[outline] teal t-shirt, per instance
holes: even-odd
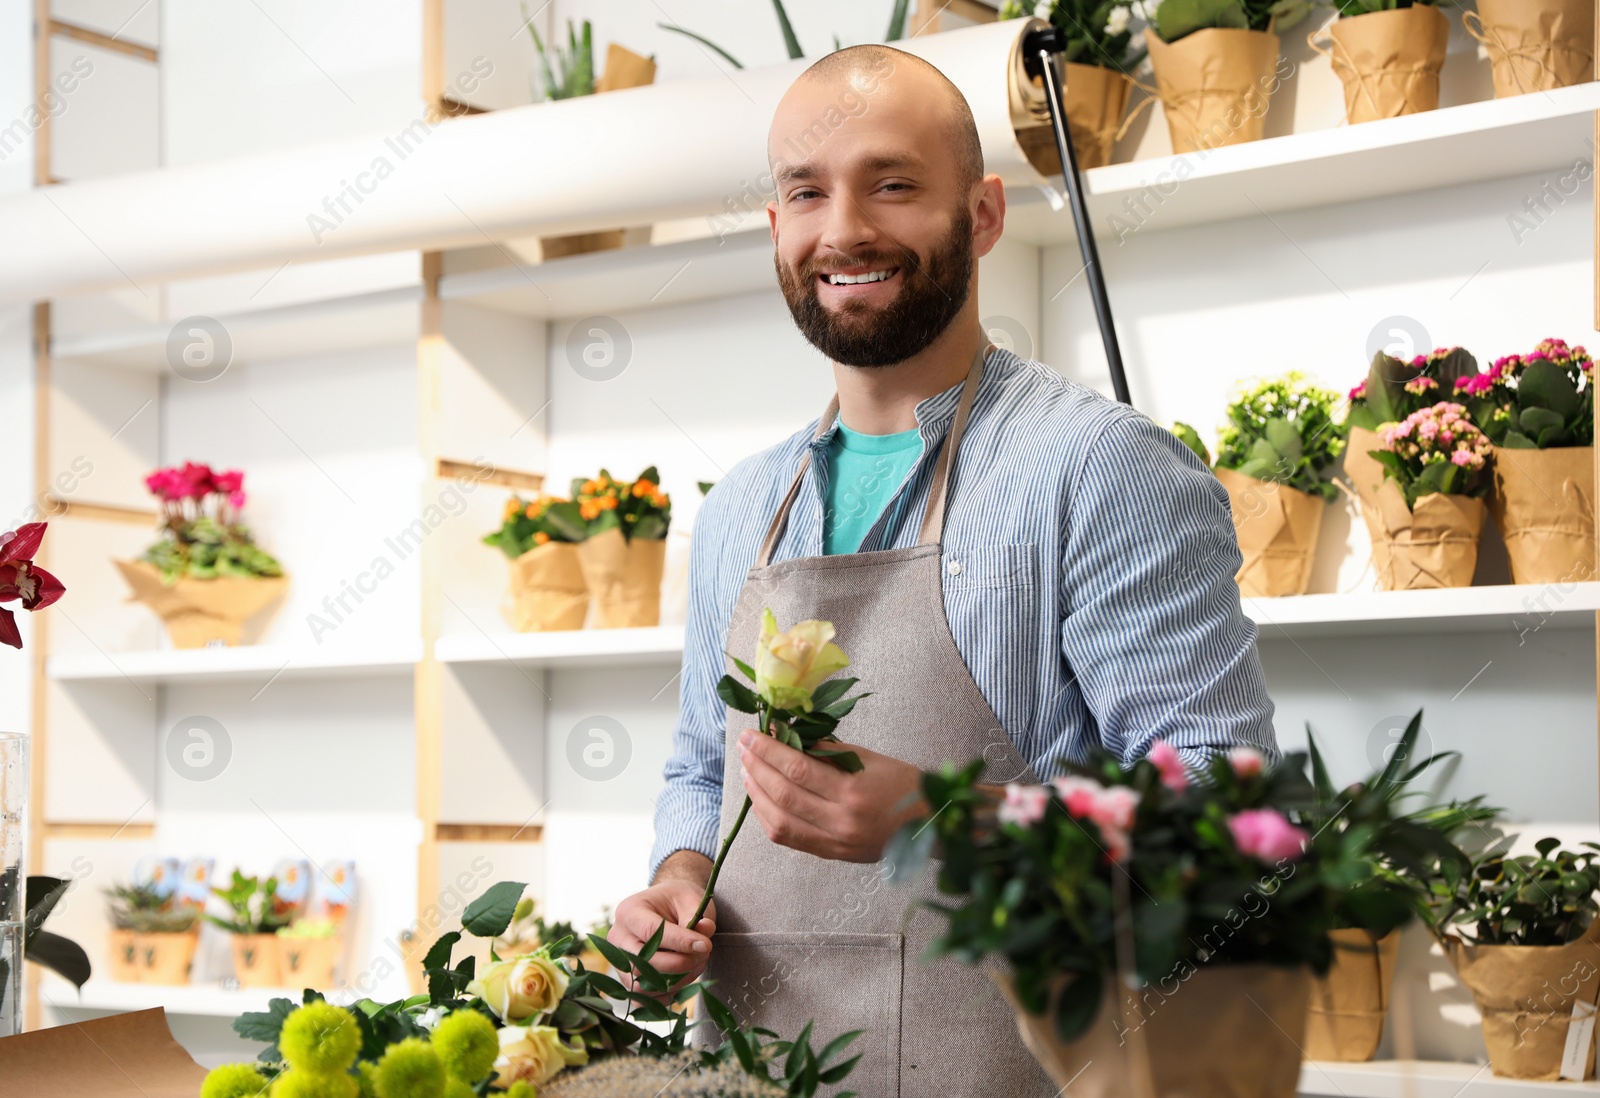
[[[824,522],[824,554],[855,553],[921,453],[922,443],[919,429],[884,435],[872,435],[853,431],[840,422],[828,448],[829,473]]]

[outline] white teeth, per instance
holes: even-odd
[[[860,275],[830,274],[826,276],[829,283],[836,285],[844,285],[866,283],[885,280],[892,275],[894,269],[886,269]]]

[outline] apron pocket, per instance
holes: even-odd
[[[862,1058],[840,1087],[872,1098],[896,1098],[899,1093],[900,1034],[904,944],[900,934],[798,932],[716,933],[708,975],[716,982],[711,991],[745,1024],[772,1029],[784,1040],[794,1040],[808,1020],[814,1022],[812,1044],[819,1051],[832,1038],[850,1030],[864,1030],[840,1059],[862,1053]]]

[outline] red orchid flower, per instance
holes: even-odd
[[[23,609],[33,611],[49,606],[59,599],[65,590],[59,580],[33,563],[33,558],[39,550],[47,523],[28,523],[11,532],[0,534],[0,603],[20,600]],[[0,606],[0,642],[21,649],[22,642],[13,611]]]

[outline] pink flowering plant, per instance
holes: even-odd
[[[222,576],[258,577],[283,575],[279,562],[257,546],[240,516],[246,501],[241,470],[217,471],[204,464],[187,462],[182,465],[157,470],[145,478],[146,487],[159,499],[161,539],[147,549],[142,559],[159,569],[166,584],[175,583],[179,578],[212,579]]]
[[[1212,756],[1201,774],[1191,774],[1173,746],[1158,740],[1146,757],[1126,766],[1104,752],[1045,784],[1008,784],[1002,791],[982,783],[983,761],[923,775],[923,792],[934,813],[901,829],[887,852],[895,879],[910,879],[938,852],[938,886],[952,901],[931,905],[947,922],[931,951],[975,964],[992,955],[1008,961],[1020,1001],[1036,1015],[1052,1008],[1059,1037],[1071,1041],[1091,1025],[1118,964],[1117,925],[1124,915],[1132,929],[1132,967],[1151,983],[1187,966],[1255,963],[1326,970],[1333,957],[1329,934],[1343,893],[1370,872],[1364,849],[1369,831],[1329,828],[1319,833],[1307,825],[1317,798],[1298,754],[1275,766],[1257,750],[1242,747]],[[1051,988],[1059,976],[1069,977],[1059,997],[1051,1000]]]
[[[1478,361],[1462,347],[1436,349],[1426,355],[1416,356],[1408,362],[1380,352],[1373,359],[1366,378],[1348,393],[1350,404],[1346,420],[1347,426],[1377,431],[1384,425],[1402,421],[1411,415],[1450,397],[1456,378],[1478,372]]]
[[[1468,408],[1475,423],[1494,444],[1510,449],[1538,449],[1592,446],[1594,434],[1593,362],[1584,346],[1569,347],[1562,339],[1545,339],[1529,354],[1499,358],[1485,371],[1458,376],[1454,385],[1455,398]]]
[[[1401,422],[1385,425],[1379,430],[1380,448],[1369,453],[1385,467],[1386,475],[1399,483],[1409,507],[1414,508],[1418,500],[1433,493],[1481,497],[1487,493],[1491,484],[1488,466],[1493,447],[1488,437],[1474,425],[1465,406],[1445,400],[1409,415]]]

